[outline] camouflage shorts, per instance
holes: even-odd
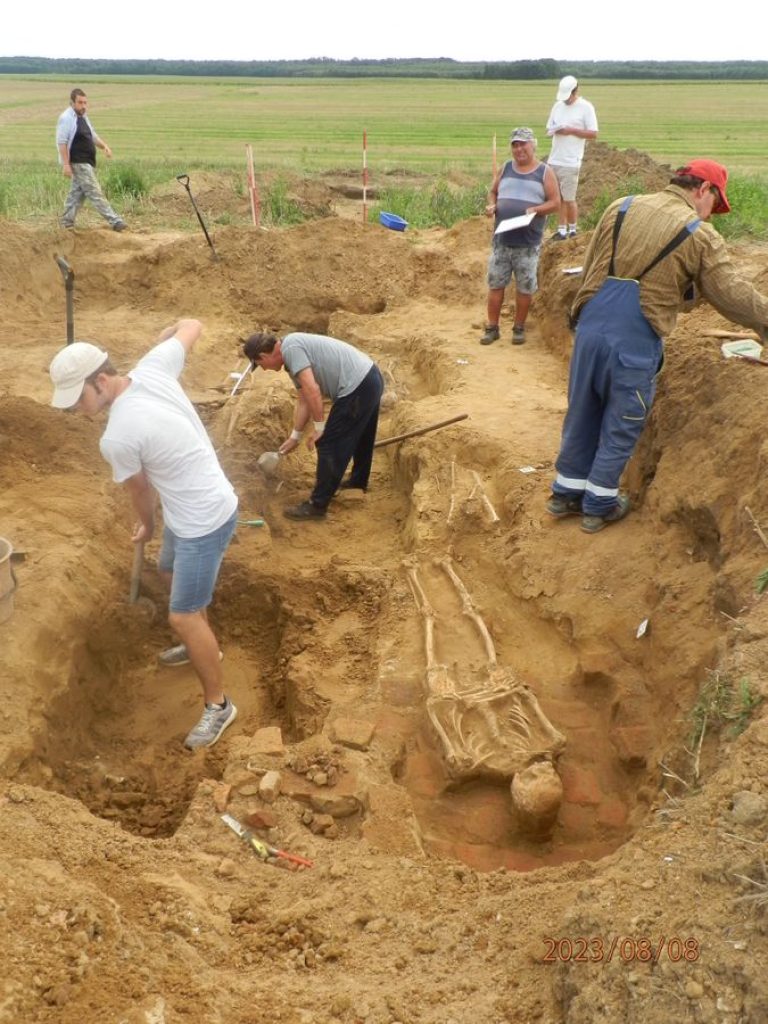
[[[514,275],[517,290],[522,294],[535,294],[537,290],[537,272],[539,253],[539,247],[509,247],[501,244],[494,238],[488,265],[488,288],[493,289],[506,288]]]

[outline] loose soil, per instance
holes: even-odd
[[[564,315],[587,238],[545,246],[526,345],[512,348],[509,309],[498,344],[481,349],[489,223],[479,217],[449,229],[400,234],[353,220],[339,185],[319,180],[303,187],[324,218],[283,230],[217,227],[215,262],[201,236],[170,227],[113,234],[85,216],[77,232],[3,223],[0,271],[4,320],[0,333],[0,531],[20,553],[12,616],[0,626],[0,949],[6,968],[0,987],[0,1020],[20,1024],[256,1024],[464,1024],[468,1022],[764,1022],[768,1017],[766,969],[768,719],[756,702],[767,693],[768,606],[754,591],[768,554],[747,510],[768,529],[763,367],[723,358],[708,329],[733,329],[705,303],[682,315],[669,341],[656,407],[625,479],[634,507],[629,519],[593,537],[544,513],[563,414],[570,344]],[[182,315],[199,316],[207,328],[183,375],[249,519],[264,518],[264,527],[241,526],[225,560],[211,616],[225,655],[225,684],[241,713],[213,750],[189,754],[181,744],[201,708],[192,671],[160,669],[155,653],[171,641],[149,545],[142,587],[160,611],[128,603],[131,511],[97,452],[101,424],[50,409],[47,365],[64,338],[64,290],[54,254],[64,255],[76,272],[75,335],[103,343],[120,369],[128,369],[164,327]],[[285,374],[255,374],[234,400],[227,397],[243,337],[262,326],[323,332],[348,340],[376,358],[388,382],[381,438],[467,412],[465,422],[378,451],[368,494],[340,494],[325,522],[293,523],[280,510],[308,495],[314,458],[302,448],[268,481],[255,462],[290,430],[293,392]],[[566,743],[557,765],[565,797],[552,833],[534,839],[514,816],[508,782],[479,777],[459,784],[449,775],[425,713],[425,634],[405,569],[416,566],[434,611],[437,650],[458,681],[474,678],[484,654],[439,563],[448,557],[487,626],[501,667],[530,688]],[[631,172],[656,188],[667,174],[642,155],[593,147],[584,204]],[[219,820],[224,807],[277,846],[313,859],[314,868],[293,871],[259,861]],[[710,714],[702,743],[691,745],[692,715],[704,683],[734,686],[738,699],[725,723]],[[764,249],[733,247],[739,271],[767,291]],[[270,805],[258,796],[265,771],[281,772],[281,792]]]

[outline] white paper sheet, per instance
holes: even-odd
[[[524,227],[531,223],[536,215],[535,214],[524,214],[517,217],[509,218],[500,222],[494,233],[495,234],[517,229]]]

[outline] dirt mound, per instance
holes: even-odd
[[[768,612],[753,586],[768,557],[754,523],[768,527],[761,367],[722,358],[711,329],[730,327],[705,304],[682,316],[672,337],[653,418],[626,476],[634,510],[624,523],[594,538],[542,514],[566,402],[568,334],[564,317],[587,239],[545,248],[527,345],[511,347],[509,319],[496,346],[480,348],[489,224],[480,217],[448,230],[403,234],[330,216],[283,231],[217,225],[215,262],[202,237],[178,232],[49,231],[6,225],[0,268],[7,314],[0,356],[0,530],[20,551],[13,614],[0,628],[0,858],[3,862],[0,1021],[250,1024],[257,1016],[289,1024],[587,1021],[764,1021],[768,1008],[764,971],[766,884],[761,852],[768,815],[768,727],[759,702],[767,689]],[[64,298],[56,251],[76,270],[75,334],[101,342],[124,369],[179,315],[200,315],[207,327],[183,379],[205,418],[246,520],[228,553],[211,613],[239,720],[213,750],[191,754],[181,747],[201,700],[191,671],[161,669],[154,656],[170,642],[150,544],[142,587],[161,612],[127,604],[132,513],[97,452],[100,424],[49,409],[48,361],[64,339]],[[230,400],[231,373],[244,367],[237,340],[260,326],[324,331],[348,339],[376,357],[388,383],[380,436],[391,436],[466,412],[466,421],[378,451],[368,494],[341,493],[323,523],[293,524],[281,508],[308,495],[314,458],[299,449],[267,480],[255,463],[290,431],[294,395],[285,375],[254,373]],[[481,762],[499,736],[520,757],[555,768],[561,787],[558,815],[537,831],[515,801],[497,759],[465,776],[440,730]],[[653,188],[668,177],[642,155],[590,146],[584,199],[633,176]],[[219,819],[225,808],[271,844],[314,861],[312,869],[259,861]],[[767,287],[763,250],[742,248],[734,253],[741,272]],[[212,205],[231,202],[218,176],[200,175],[193,186]],[[265,793],[265,774],[280,772],[280,790]],[[305,186],[319,203],[328,181]]]

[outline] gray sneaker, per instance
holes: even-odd
[[[165,666],[176,667],[186,665],[190,663],[190,659],[187,648],[183,643],[169,648],[161,652],[158,656],[158,661]],[[222,651],[219,651],[219,660],[223,661],[224,656]]]
[[[581,528],[584,532],[591,534],[601,531],[606,526],[622,519],[630,512],[630,500],[628,496],[620,494],[616,498],[616,503],[612,509],[603,516],[585,514],[582,519]]]
[[[215,704],[206,704],[204,711],[199,721],[186,737],[184,744],[187,749],[193,750],[214,745],[226,729],[237,717],[237,708],[227,697],[223,708]]]

